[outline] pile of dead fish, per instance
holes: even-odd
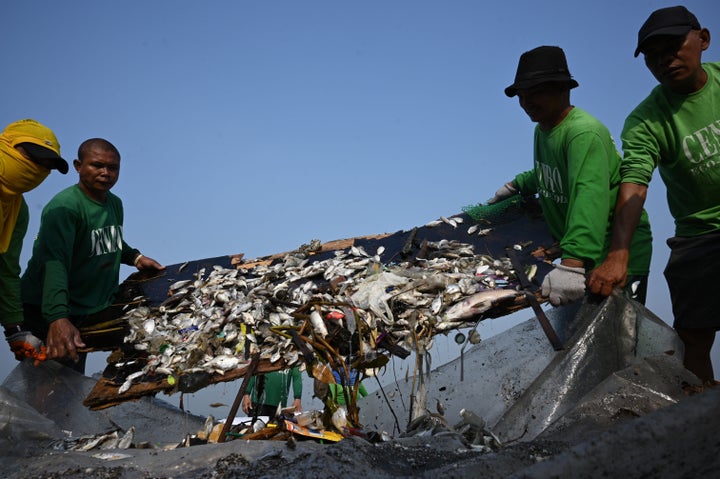
[[[404,433],[399,437],[422,437],[442,435],[447,434],[458,435],[461,441],[470,448],[483,452],[492,452],[501,448],[502,444],[498,437],[488,429],[484,419],[468,409],[463,408],[459,411],[460,421],[451,427],[442,410],[436,413],[428,412],[412,420]]]
[[[484,312],[500,302],[513,302],[519,295],[516,278],[509,260],[476,253],[472,244],[446,240],[427,243],[427,253],[422,260],[411,263],[384,264],[381,260],[383,248],[370,252],[355,246],[334,252],[332,256],[322,260],[314,258],[322,245],[316,240],[274,262],[243,269],[217,267],[197,272],[194,279],[169,284],[167,300],[158,306],[141,305],[125,313],[130,329],[125,341],[147,354],[148,362],[142,369],[128,376],[119,392],[125,391],[144,374],[176,376],[199,371],[220,374],[248,363],[248,352],[259,352],[260,358],[274,363],[281,360],[289,367],[303,362],[291,329],[307,339],[315,353],[325,347],[324,353],[342,351],[342,345],[333,344],[337,337],[353,338],[355,352],[375,352],[382,337],[406,350],[431,349],[433,335],[476,324]],[[339,328],[347,334],[330,334]]]
[[[118,429],[107,433],[103,433],[95,435],[88,435],[77,437],[69,437],[55,443],[53,448],[59,450],[87,451],[96,450],[127,449],[133,447],[150,447],[147,445],[139,445],[134,443],[135,431],[135,427],[130,427],[128,430],[124,431]]]

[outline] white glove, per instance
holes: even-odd
[[[494,197],[488,200],[487,199],[487,204],[493,204],[497,202],[501,201],[517,194],[518,194],[518,191],[511,182],[507,182],[509,183],[504,184],[501,188],[497,190]]]
[[[542,295],[549,298],[551,304],[557,306],[576,301],[582,298],[585,293],[585,269],[581,267],[570,267],[559,264],[552,271],[545,276],[542,285]]]

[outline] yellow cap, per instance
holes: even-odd
[[[41,149],[30,147],[30,154],[38,157],[54,159],[54,167],[64,174],[68,171],[68,163],[60,156],[60,145],[55,135],[51,129],[32,119],[23,119],[10,124],[5,129],[1,134],[12,147],[16,146],[23,143],[29,143],[43,148]]]

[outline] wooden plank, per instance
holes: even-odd
[[[178,391],[177,383],[169,384],[167,376],[156,380],[148,380],[134,384],[126,391],[122,393],[118,392],[122,384],[102,376],[84,400],[84,405],[92,410],[98,410],[117,405],[127,401],[136,400],[146,396],[164,392],[170,394]],[[214,374],[208,378],[208,384],[233,381],[244,376],[250,361],[235,369],[228,371],[223,374]],[[255,374],[271,372],[287,368],[282,359],[273,364],[266,360],[260,361]]]
[[[350,248],[359,240],[378,240],[390,236],[390,233],[373,235],[350,238],[330,241],[322,244],[318,252],[324,252],[340,250]],[[279,253],[259,258],[245,262],[232,263],[239,269],[251,269],[260,266],[269,265],[274,261],[284,257],[292,251]]]

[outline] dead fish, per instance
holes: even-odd
[[[444,316],[444,321],[451,321],[461,319],[465,319],[482,313],[488,310],[497,302],[501,300],[506,299],[520,295],[519,291],[508,289],[496,289],[483,291],[476,293],[460,302],[455,304],[447,310]]]
[[[131,386],[134,380],[135,379],[143,375],[144,371],[141,370],[128,375],[126,378],[125,382],[122,384],[118,390],[118,394],[122,394],[128,390]]]
[[[431,308],[430,309],[433,315],[437,315],[440,311],[443,305],[443,303],[442,294],[439,294],[433,301],[431,304]]]
[[[457,226],[457,222],[452,218],[447,218],[443,216],[441,216],[440,219],[454,228],[458,227]]]
[[[431,228],[439,225],[443,223],[443,221],[441,220],[434,220],[425,224],[425,227]]]
[[[320,314],[317,310],[313,310],[310,315],[310,321],[314,332],[322,338],[324,338],[328,335],[328,331],[326,326]]]
[[[528,281],[532,281],[535,277],[537,273],[538,268],[537,265],[533,264],[526,268],[526,274]]]
[[[240,363],[240,358],[233,356],[217,356],[204,364],[203,367],[206,368],[210,368],[214,369],[219,372],[223,372],[228,371],[237,367]]]
[[[347,425],[347,411],[344,406],[338,406],[337,410],[332,414],[331,421],[334,427],[341,433]]]
[[[420,437],[433,435],[442,432],[451,431],[452,429],[443,415],[432,413],[426,413],[414,419],[409,423],[405,432],[400,435],[400,437],[411,437],[416,436]]]
[[[176,282],[169,286],[169,291],[173,291],[181,288],[191,283],[193,281],[191,280],[181,280]]]
[[[130,448],[134,440],[135,428],[134,426],[131,426],[120,439],[117,444],[117,449],[126,449]]]

